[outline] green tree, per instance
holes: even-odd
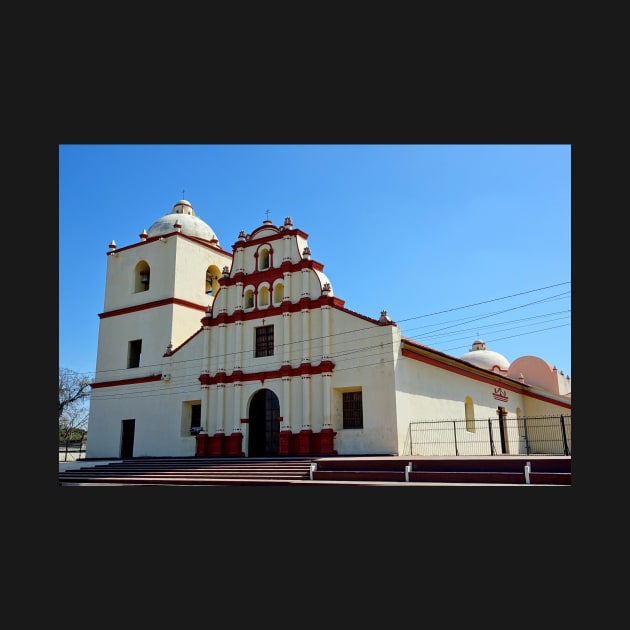
[[[60,443],[65,443],[66,452],[70,441],[79,440],[86,434],[89,416],[88,402],[91,389],[91,379],[83,375],[66,368],[59,368],[59,404],[58,408],[59,438]]]

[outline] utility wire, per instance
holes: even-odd
[[[408,338],[416,340],[422,336],[422,338],[435,338],[436,334],[446,330],[461,326],[472,322],[490,318],[499,315],[512,311],[543,303],[548,301],[570,297],[570,291],[522,305],[470,318],[463,318],[448,326],[444,326],[422,334],[418,334],[411,337],[404,335]],[[472,308],[481,305],[508,299],[541,291],[563,285],[570,284],[570,282],[561,283],[510,295],[504,297],[487,300],[471,304],[408,318],[400,320],[396,320],[396,324],[400,325],[401,323],[460,310]],[[196,357],[186,360],[176,360],[171,362],[171,365],[175,365],[209,359],[212,360],[222,359],[225,364],[234,353],[225,353],[218,355]],[[330,337],[333,338],[343,335],[366,332],[373,334],[375,329],[373,324],[364,327],[332,334]],[[318,337],[309,339],[311,354],[316,354],[312,350],[322,346],[317,344],[318,341],[322,341],[324,337]],[[278,354],[288,345],[303,344],[302,340],[296,340],[276,345],[279,351]],[[164,362],[153,365],[146,365],[142,366],[145,370],[153,367],[162,369],[164,366]],[[556,313],[536,315],[529,319],[536,319],[545,318]],[[491,324],[491,327],[503,326],[509,324],[511,321]],[[454,334],[461,334],[464,330],[456,330],[449,333],[444,333],[440,336]],[[122,367],[114,370],[102,371],[99,374],[105,374],[108,372],[119,373]],[[354,349],[359,352],[369,348],[371,346],[363,346],[356,348]],[[533,334],[536,332],[541,332],[549,328],[545,328],[538,331],[533,331],[525,334]],[[84,375],[88,376],[96,373],[91,372]],[[277,354],[273,363],[277,363]],[[504,337],[500,339],[506,339],[510,337]],[[265,366],[261,366],[262,372]],[[513,337],[520,336],[515,334]],[[357,340],[348,340],[354,342]],[[417,330],[417,328],[409,330]],[[338,342],[342,344],[345,342]]]

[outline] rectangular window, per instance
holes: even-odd
[[[272,325],[257,327],[255,330],[256,337],[255,342],[255,357],[274,356],[274,326]]]
[[[202,425],[201,402],[198,400],[193,400],[189,401],[182,401],[181,414],[181,433],[182,437],[191,435],[192,436],[198,435],[202,429]]]
[[[142,340],[138,339],[129,342],[128,355],[128,368],[135,368],[140,366],[142,346]]]
[[[193,404],[191,407],[191,428],[201,427],[201,404]]]
[[[199,433],[201,429],[201,404],[197,404],[193,403],[191,406],[191,413],[190,434],[195,435]]]
[[[363,428],[362,398],[362,394],[361,390],[356,392],[343,392],[343,429],[359,429]]]

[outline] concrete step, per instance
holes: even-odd
[[[286,485],[292,483],[302,483],[312,485],[341,484],[372,485],[381,484],[468,485],[527,485],[525,466],[529,465],[529,485],[571,485],[571,457],[540,456],[446,457],[421,457],[381,456],[375,457],[279,458],[136,458],[98,463],[88,462],[83,466],[59,471],[59,485],[171,485],[175,486],[226,485]]]

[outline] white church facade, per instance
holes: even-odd
[[[570,379],[538,357],[524,356],[511,363],[477,339],[466,356],[454,357],[403,337],[398,326],[383,312],[378,320],[349,310],[342,299],[336,297],[323,265],[312,258],[306,235],[288,216],[280,227],[267,220],[249,234],[241,232],[229,251],[222,248],[214,231],[195,212],[189,201],[180,200],[133,243],[119,248],[113,240],[108,250],[104,306],[99,325],[96,373],[92,387],[86,457],[93,458],[172,456],[249,457],[404,454],[411,422],[445,418],[466,418],[467,433],[486,430],[481,420],[492,416],[501,418],[571,414]],[[501,449],[512,454],[522,452],[517,429],[501,437]]]

